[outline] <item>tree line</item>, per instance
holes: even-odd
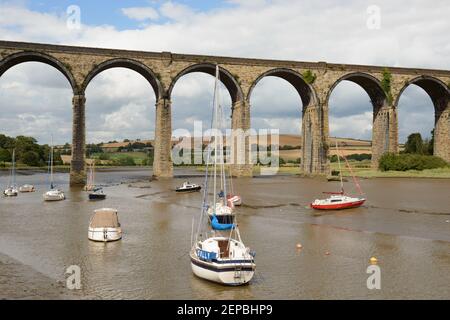
[[[0,133],[0,165],[4,166],[8,163],[12,163],[12,158],[13,150],[15,150],[15,159],[16,163],[34,167],[45,166],[48,164],[50,152],[50,146],[46,144],[44,145],[38,145],[36,138],[24,136],[10,137]],[[54,151],[54,164],[57,165],[62,164],[62,160],[59,152]]]
[[[396,171],[419,170],[432,169],[445,167],[449,166],[447,162],[441,158],[433,155],[434,147],[434,128],[431,132],[431,139],[422,139],[421,133],[413,133],[409,135],[403,151],[398,154],[390,153],[386,153],[380,158],[379,165],[379,169],[382,171],[388,171],[392,170]]]

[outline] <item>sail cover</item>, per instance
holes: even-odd
[[[235,228],[235,224],[223,224],[219,223],[217,218],[215,214],[214,213],[212,220],[211,225],[214,230],[230,230],[234,228]]]
[[[94,215],[91,220],[90,227],[95,228],[114,228],[119,227],[119,223],[117,213],[117,211],[113,209],[100,209],[95,211]]]

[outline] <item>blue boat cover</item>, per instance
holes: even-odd
[[[217,257],[215,252],[211,252],[198,249],[197,251],[197,255],[201,260],[208,261],[215,260],[216,258]]]
[[[219,222],[215,214],[213,214],[213,218],[211,222],[211,225],[214,230],[230,230],[234,228],[235,228],[235,224],[223,224],[219,223]]]

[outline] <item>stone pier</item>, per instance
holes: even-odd
[[[84,95],[80,94],[74,96],[72,100],[73,108],[73,117],[72,140],[72,155],[70,177],[70,185],[72,186],[77,185],[84,186],[86,182],[85,159],[85,104],[86,100]]]
[[[171,111],[171,101],[165,98],[161,98],[156,102],[156,107],[154,151],[153,174],[158,177],[163,177],[165,178],[173,176],[173,165],[171,157],[171,140],[172,136]]]

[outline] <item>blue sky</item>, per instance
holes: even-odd
[[[81,9],[83,24],[96,25],[111,25],[120,30],[140,28],[140,23],[125,16],[122,12],[122,8],[133,7],[152,7],[156,9],[165,1],[151,0],[133,0],[121,1],[115,0],[111,1],[105,0],[85,1],[57,0],[50,0],[46,1],[26,1],[27,7],[33,10],[44,13],[54,13],[58,15],[65,14],[67,7],[71,5],[78,5]],[[194,10],[199,11],[206,12],[220,8],[232,7],[234,5],[226,1],[208,0],[180,0],[176,2],[187,6]],[[156,21],[158,24],[167,22],[168,18],[161,17]]]

